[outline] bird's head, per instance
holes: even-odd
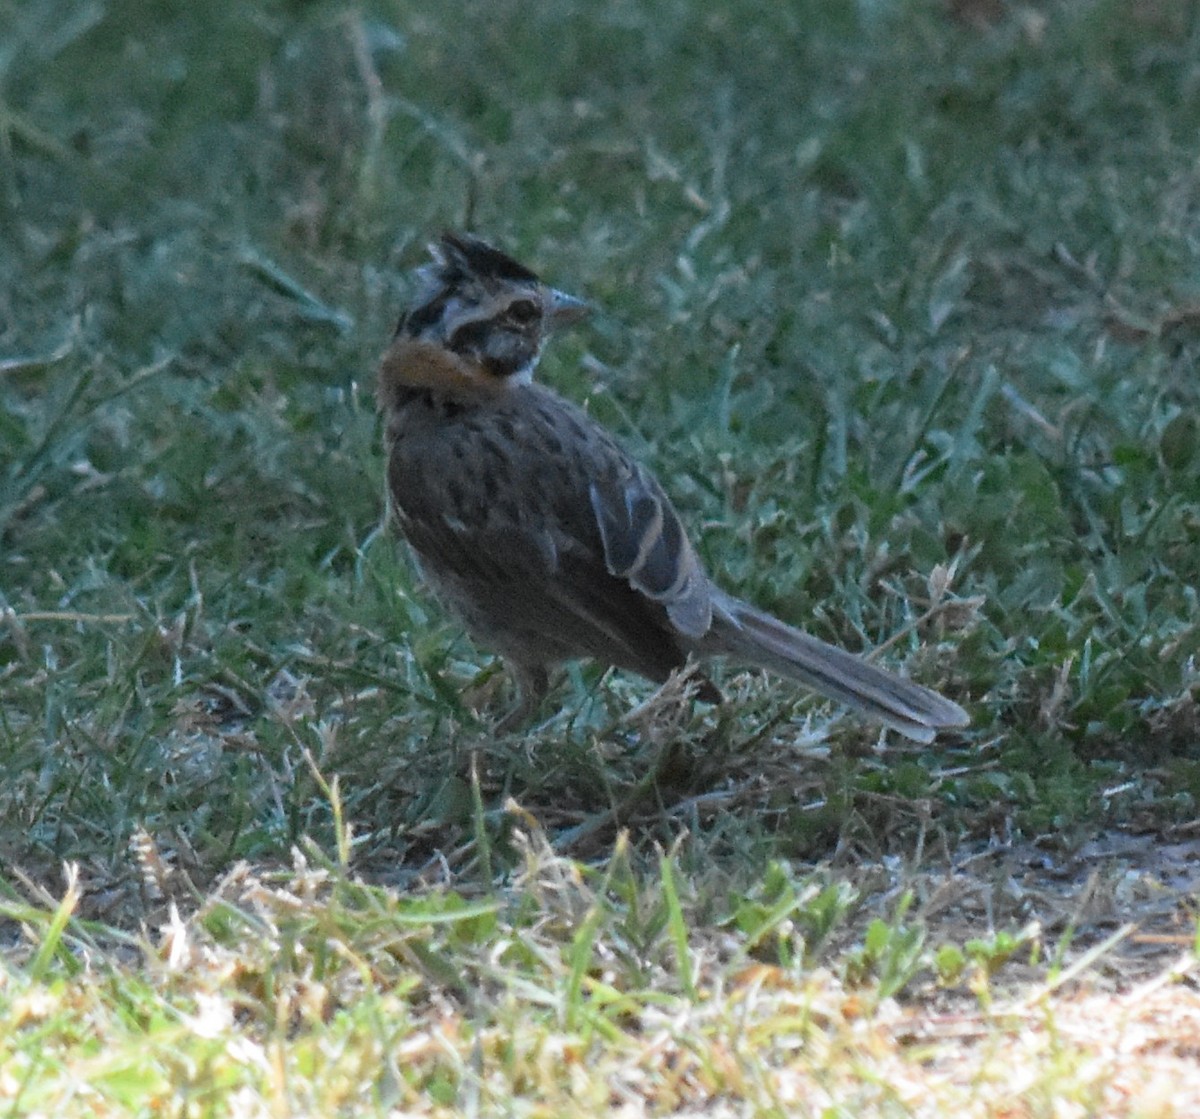
[[[446,232],[430,249],[433,260],[418,271],[420,286],[412,307],[401,319],[396,332],[396,341],[409,340],[442,348],[482,375],[513,386],[530,382],[548,331],[558,324],[576,320],[587,312],[586,302],[548,287],[534,272],[478,238]]]

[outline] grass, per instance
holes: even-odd
[[[827,4],[468,4],[158,5],[0,3],[0,945],[0,1098],[13,1113],[144,1114],[179,1100],[193,1114],[655,1114],[1171,1114],[1196,1106],[1194,973],[1200,456],[1197,130],[1200,22],[1185,0]],[[914,748],[761,678],[725,668],[720,711],[586,665],[567,671],[543,726],[501,741],[488,733],[505,679],[422,591],[408,560],[380,530],[382,467],[371,377],[429,236],[470,225],[602,310],[548,351],[541,374],[611,427],[660,473],[719,582],[834,641],[870,648],[971,708],[969,732]]]

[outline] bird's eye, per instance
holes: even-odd
[[[518,324],[529,324],[539,317],[540,312],[538,306],[534,301],[526,299],[519,299],[510,304],[507,312],[509,317]]]

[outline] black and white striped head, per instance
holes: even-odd
[[[400,320],[396,335],[438,344],[497,378],[517,384],[530,382],[547,332],[555,324],[575,320],[587,312],[586,302],[547,287],[534,272],[478,238],[446,232],[430,249],[433,261],[417,271],[421,286],[411,309]]]

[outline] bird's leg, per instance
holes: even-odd
[[[496,733],[506,734],[520,729],[529,723],[540,707],[549,690],[549,675],[545,666],[540,664],[525,664],[509,661],[509,668],[517,688],[517,700],[511,709],[502,716],[495,726]]]

